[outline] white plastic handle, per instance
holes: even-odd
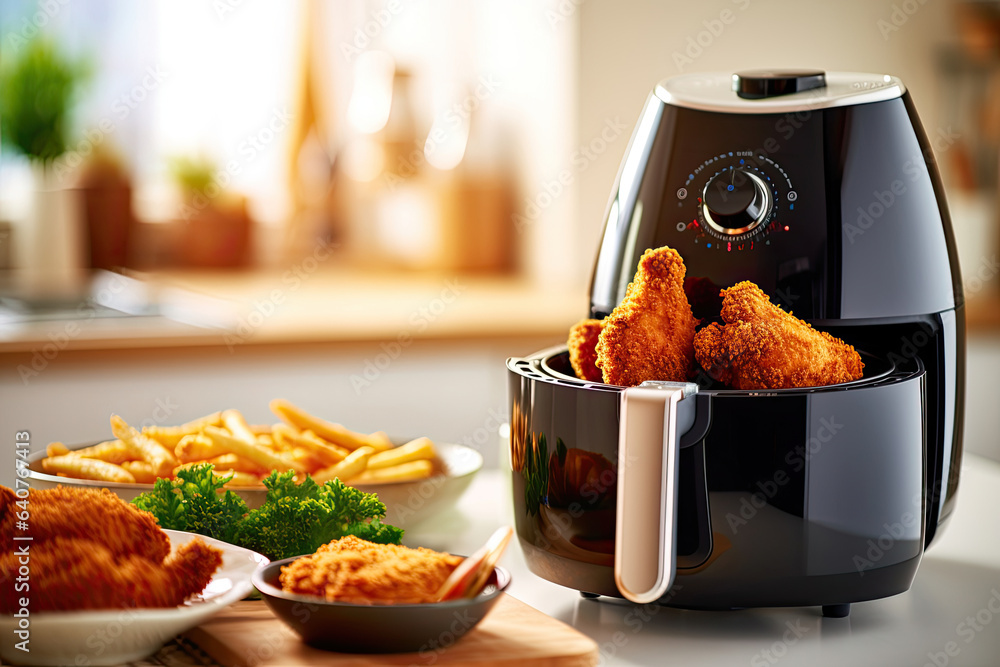
[[[676,567],[676,518],[679,438],[694,422],[694,401],[686,403],[679,412],[682,399],[697,392],[697,385],[686,383],[646,382],[639,386],[628,388],[622,393],[619,442],[614,575],[617,588],[627,600],[643,604],[656,601],[669,590],[673,582]]]

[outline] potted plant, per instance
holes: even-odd
[[[128,170],[120,156],[109,148],[98,146],[82,167],[76,186],[79,192],[86,233],[90,268],[112,270],[127,265],[129,261],[129,244],[135,229],[135,221],[132,210],[132,187]]]
[[[237,268],[249,264],[251,249],[251,222],[244,197],[225,191],[223,182],[228,182],[227,174],[220,172],[211,160],[201,157],[181,157],[171,161],[170,170],[182,197],[179,226],[179,255],[183,264],[193,267],[208,268]]]
[[[77,283],[82,260],[79,236],[77,202],[53,168],[54,162],[67,151],[73,97],[86,73],[85,67],[66,56],[49,40],[40,37],[32,40],[15,53],[6,54],[0,63],[0,140],[4,145],[25,156],[31,164],[35,183],[35,195],[26,233],[28,239],[21,268],[30,268],[35,287],[43,290],[58,289]]]

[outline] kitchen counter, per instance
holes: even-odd
[[[0,309],[0,355],[29,355],[46,347],[63,352],[131,349],[210,348],[299,346],[305,344],[336,345],[395,340],[404,332],[407,340],[502,340],[537,337],[564,338],[568,327],[588,311],[586,287],[540,285],[512,276],[382,272],[365,273],[347,269],[292,268],[286,271],[209,272],[183,271],[122,275],[104,272],[97,275],[89,291],[101,306],[71,305],[60,311],[37,313]]]
[[[602,664],[647,665],[725,665],[894,666],[953,665],[995,666],[1000,663],[1000,517],[995,491],[1000,487],[1000,464],[967,454],[964,462],[957,507],[942,537],[926,554],[910,592],[890,598],[852,605],[851,616],[841,619],[823,618],[818,607],[709,612],[652,607],[648,609],[620,600],[583,600],[578,593],[541,579],[528,570],[518,545],[513,544],[500,562],[514,575],[510,594],[588,635],[600,645]],[[407,534],[406,542],[471,554],[499,524],[513,523],[508,474],[501,470],[483,470],[455,510]]]

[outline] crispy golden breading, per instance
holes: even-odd
[[[137,509],[106,489],[99,490],[58,487],[51,489],[30,491],[28,502],[30,517],[27,531],[15,530],[17,506],[12,506],[16,499],[12,492],[0,494],[0,552],[12,549],[14,535],[31,535],[33,549],[41,543],[57,538],[80,539],[91,541],[103,546],[116,558],[134,554],[155,562],[162,562],[170,552],[169,538],[160,529],[152,515]]]
[[[31,544],[29,554],[31,591],[28,608],[32,612],[92,609],[156,608],[180,606],[190,595],[203,590],[222,561],[221,552],[196,538],[182,545],[163,562],[155,562],[138,555],[126,555],[118,557],[102,544],[88,539],[57,537],[40,544]],[[20,608],[18,598],[24,593],[16,593],[13,585],[0,586],[0,613],[11,614]],[[0,577],[11,582],[18,575],[19,554],[8,552],[0,556]]]
[[[722,292],[723,299],[722,316],[725,325],[714,323],[697,333],[694,344],[696,359],[711,377],[736,389],[768,389],[821,386],[861,379],[864,365],[853,347],[825,332],[819,331],[773,304],[760,288],[752,282],[744,281]]]
[[[593,382],[603,382],[603,374],[596,364],[596,347],[598,338],[604,327],[603,321],[595,319],[584,319],[572,326],[569,333],[568,346],[570,362],[577,377],[581,379]]]
[[[222,561],[221,551],[196,538],[181,546],[171,555],[169,538],[158,526],[153,516],[130,505],[109,491],[61,487],[31,491],[26,499],[20,499],[8,488],[0,486],[0,581],[11,581],[17,576],[25,555],[16,550],[28,546],[31,594],[16,593],[13,585],[0,586],[0,613],[9,614],[19,608],[19,596],[29,597],[29,611],[42,611],[177,606],[192,594],[203,590]],[[17,526],[22,512],[27,512],[26,526]],[[32,539],[14,541],[15,536]]]
[[[330,600],[357,603],[415,603],[434,602],[437,592],[455,568],[462,562],[463,558],[423,548],[411,549],[403,546],[374,544],[353,536],[348,536],[321,546],[315,554],[300,558],[283,567],[280,577],[282,588],[286,592],[318,596]]]
[[[685,266],[679,254],[669,247],[647,250],[642,256],[634,279],[627,288],[625,297],[606,320],[596,347],[597,365],[602,371],[604,382],[622,386],[634,386],[648,380],[687,381],[693,368],[693,341],[696,322],[683,289]]]

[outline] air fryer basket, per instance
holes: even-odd
[[[691,398],[697,405],[694,425],[680,439],[677,497],[676,580],[661,602],[678,606],[704,608],[803,605],[837,605],[896,594],[908,589],[921,555],[924,532],[924,370],[918,358],[898,363],[865,354],[866,377],[853,383],[805,389],[746,391],[706,388]],[[584,382],[570,376],[565,346],[519,359],[508,359],[512,416],[510,449],[517,533],[531,570],[547,579],[589,593],[620,596],[613,577],[621,387]]]

